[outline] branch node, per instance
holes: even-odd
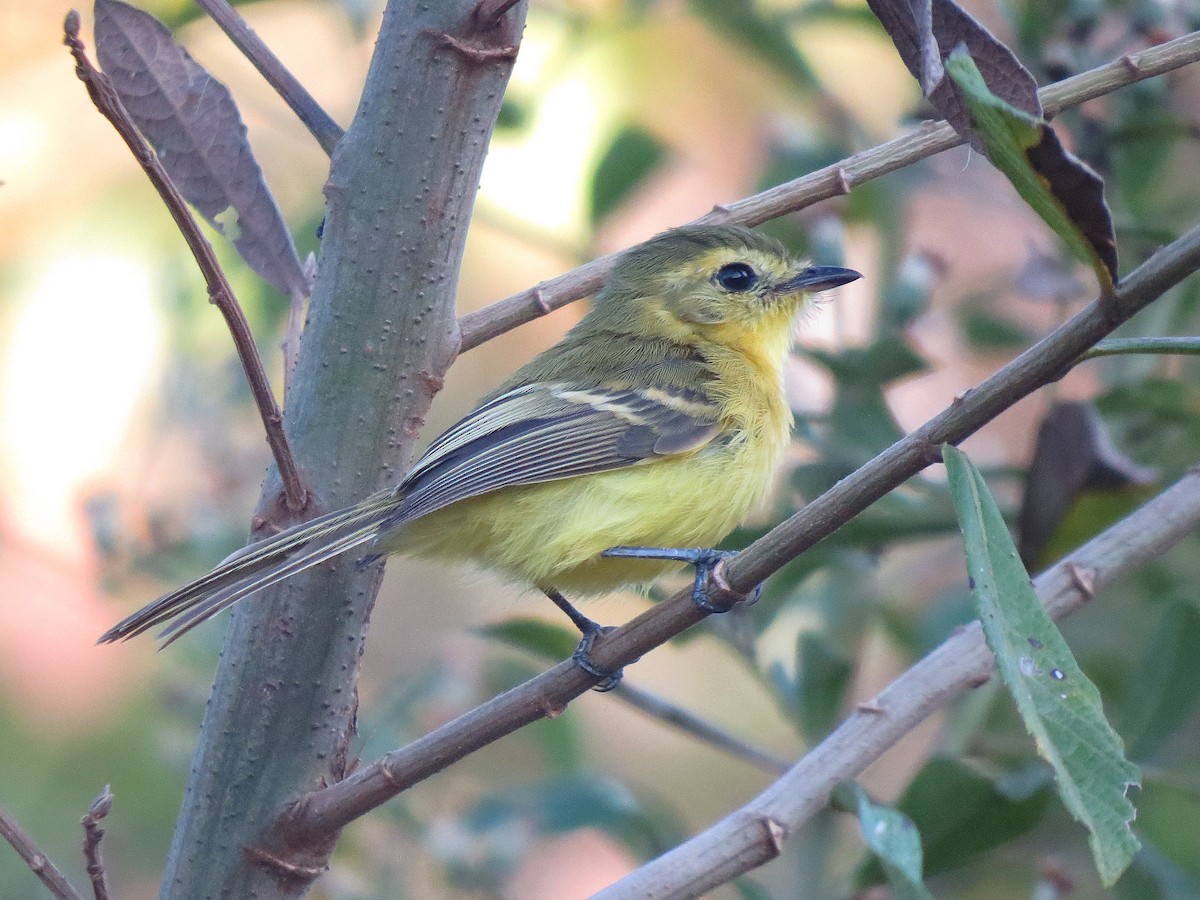
[[[537,286],[532,290],[531,297],[535,307],[542,315],[548,314],[553,311],[553,307],[549,303],[541,286]]]
[[[876,700],[874,699],[861,702],[856,705],[856,710],[862,713],[874,715],[882,715],[886,713],[886,708]]]
[[[48,857],[39,848],[16,820],[0,809],[0,838],[7,842],[19,855],[28,869],[39,879],[55,900],[84,900],[81,896],[71,885]]]
[[[382,779],[397,793],[402,793],[406,788],[395,775],[386,763],[382,763],[377,766]]]
[[[244,852],[248,858],[268,869],[272,870],[287,879],[305,882],[311,882],[328,871],[328,865],[308,866],[290,862],[260,847],[245,847]]]
[[[555,719],[567,709],[567,703],[556,703],[552,701],[544,695],[539,699],[541,700],[540,707],[544,715],[548,719]]]
[[[439,393],[444,388],[444,377],[436,374],[426,369],[422,368],[417,374],[419,379],[431,397]]]
[[[772,817],[766,816],[759,819],[773,856],[778,857],[782,852],[783,845],[788,835],[788,831],[784,824]]]
[[[489,46],[459,38],[445,32],[432,32],[437,42],[454,50],[470,62],[482,64],[498,61],[515,59],[518,51],[517,47],[513,45]]]
[[[734,589],[729,582],[727,558],[721,558],[708,572],[706,597],[716,611],[725,611],[732,608],[740,602],[747,602],[747,595]]]
[[[835,187],[838,193],[843,196],[847,195],[851,192],[852,188],[850,177],[845,167],[840,165],[835,168],[833,175]]]
[[[971,680],[969,684],[969,689],[976,689],[985,685],[991,680],[991,674],[990,673],[981,673]]]
[[[1095,570],[1084,568],[1074,563],[1067,563],[1066,568],[1071,580],[1072,585],[1078,590],[1086,602],[1092,601],[1095,597]]]
[[[1139,75],[1141,70],[1141,65],[1133,54],[1127,53],[1120,57],[1120,63],[1131,75]]]
[[[927,440],[917,441],[914,449],[922,463],[922,468],[931,465],[943,462],[942,454],[940,444],[934,444]]]

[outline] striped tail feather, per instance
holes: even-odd
[[[164,623],[172,623],[159,636],[166,638],[162,646],[169,644],[197,625],[246,596],[375,539],[379,527],[402,499],[389,490],[375,494],[354,506],[320,516],[235,552],[207,574],[154,601],[117,624],[98,639],[98,644],[126,640]]]

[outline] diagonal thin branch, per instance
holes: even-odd
[[[95,68],[87,57],[79,33],[79,12],[72,10],[64,20],[64,41],[76,63],[76,73],[85,86],[94,105],[110,122],[127,145],[159,194],[188,245],[205,279],[210,299],[226,320],[266,432],[266,437],[279,470],[288,509],[296,513],[306,507],[308,496],[282,425],[283,417],[272,390],[247,320],[216,258],[215,252],[191,214],[183,197],[128,115],[106,75]]]
[[[723,205],[694,221],[703,224],[735,223],[753,226],[822,201],[847,194],[852,188],[964,143],[946,122],[926,121],[911,133],[862,152],[833,165],[727,205]],[[517,326],[591,294],[600,288],[620,253],[612,253],[479,310],[459,317],[463,353]],[[1200,30],[1160,45],[1135,53],[1039,90],[1039,96],[1047,117],[1143,79],[1168,72],[1200,59]]]
[[[595,895],[596,900],[622,900],[652,896],[661,900],[698,896],[779,855],[782,842],[824,807],[835,784],[855,777],[928,716],[989,679],[996,665],[977,620],[945,641],[879,693],[873,702],[854,713],[773,785],[749,803],[696,836]],[[1059,621],[1088,603],[1096,590],[1113,583],[1146,562],[1164,554],[1200,526],[1200,471],[1192,471],[1171,487],[1036,578],[1034,587],[1051,617]]]
[[[345,132],[311,95],[232,6],[225,0],[196,0],[197,4],[208,13],[234,44],[288,105],[307,128],[327,155],[331,154]]]
[[[1125,279],[1112,296],[1098,300],[966,394],[955,399],[944,412],[873,459],[742,552],[728,567],[727,577],[734,590],[745,593],[791,559],[828,536],[876,500],[936,460],[942,442],[957,443],[1022,398],[1063,376],[1087,349],[1169,288],[1200,269],[1200,229],[1199,225],[1159,251]],[[277,827],[289,845],[297,847],[325,840],[354,819],[461,758],[539,718],[556,714],[599,680],[566,661],[349,776],[345,780],[302,797],[281,817]],[[708,616],[691,601],[690,590],[683,590],[598,640],[590,653],[597,668],[611,671],[623,667]]]
[[[56,900],[83,900],[82,896],[76,892],[62,873],[38,847],[16,820],[0,808],[0,836],[12,846],[33,874],[37,876]]]
[[[613,695],[658,721],[678,729],[691,737],[773,774],[781,774],[788,769],[789,763],[748,742],[713,723],[648,691],[622,681],[616,686]]]

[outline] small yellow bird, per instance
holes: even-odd
[[[853,270],[799,263],[776,240],[739,226],[692,227],[671,230],[623,254],[588,314],[558,343],[531,361],[431,445],[397,486],[244,548],[202,577],[162,597],[113,627],[99,641],[126,639],[164,622],[167,642],[251,593],[357,547],[368,551],[363,563],[391,553],[474,563],[544,591],[586,635],[577,658],[587,669],[586,648],[601,628],[573,609],[561,592],[588,595],[646,583],[684,562],[697,566],[695,599],[706,606],[706,578],[719,553],[669,548],[708,548],[725,537],[762,498],[789,438],[792,417],[782,386],[795,320],[814,293],[861,278]]]

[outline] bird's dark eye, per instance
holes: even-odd
[[[754,287],[758,280],[758,275],[751,266],[745,263],[735,262],[723,266],[714,274],[714,281],[723,289],[730,292],[744,292]]]

